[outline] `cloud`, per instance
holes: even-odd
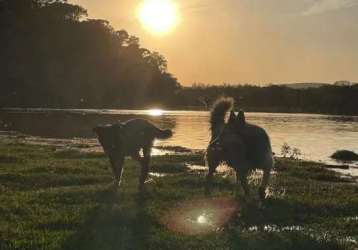
[[[316,0],[314,4],[308,9],[301,14],[304,15],[311,15],[320,14],[325,12],[337,10],[345,8],[348,8],[353,6],[358,5],[358,0]]]

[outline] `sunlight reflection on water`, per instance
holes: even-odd
[[[149,111],[148,109],[148,114],[152,116],[162,116],[164,113],[164,111],[160,109],[150,109]]]

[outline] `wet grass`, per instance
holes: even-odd
[[[51,147],[17,144],[12,141],[2,141],[0,147],[0,249],[178,249],[353,249],[358,246],[351,242],[358,239],[358,186],[320,164],[281,159],[277,163],[277,173],[272,177],[267,200],[261,204],[256,197],[258,182],[251,181],[252,196],[245,200],[240,189],[236,189],[233,178],[217,174],[210,194],[205,193],[205,173],[189,171],[184,164],[203,164],[203,155],[190,155],[160,156],[152,158],[153,172],[174,173],[161,178],[154,177],[153,181],[146,184],[146,190],[143,194],[138,193],[137,187],[140,170],[138,164],[130,160],[126,161],[122,185],[119,190],[113,187],[107,158],[102,154],[81,153],[72,151],[57,151]],[[182,202],[213,197],[226,197],[236,199],[240,207],[240,211],[223,230],[209,234],[187,235],[172,232],[161,224],[161,219]]]

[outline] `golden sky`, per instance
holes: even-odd
[[[109,20],[115,29],[125,29],[131,34],[140,37],[142,46],[161,53],[168,61],[169,71],[175,75],[183,85],[189,85],[195,82],[212,84],[227,83],[254,83],[259,84],[297,82],[333,82],[339,80],[358,81],[358,0],[198,0],[171,0],[176,2],[180,16],[180,23],[171,31],[164,35],[156,35],[145,29],[138,19],[137,10],[143,0],[69,0],[69,2],[79,4],[88,10],[90,18],[97,18]]]

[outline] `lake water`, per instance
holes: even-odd
[[[209,113],[202,111],[175,111],[145,110],[82,110],[14,109],[0,110],[0,130],[15,131],[30,135],[51,138],[95,138],[92,129],[95,125],[114,122],[119,120],[123,121],[133,118],[146,118],[163,128],[169,128],[174,131],[174,135],[171,139],[164,141],[157,141],[155,145],[164,146],[180,146],[193,149],[205,149],[209,140]],[[271,138],[273,149],[277,156],[281,154],[281,146],[285,143],[300,150],[302,154],[300,158],[315,161],[320,161],[331,164],[338,164],[328,157],[338,149],[352,150],[358,153],[358,117],[305,114],[250,113],[246,113],[247,121],[261,126],[266,129]],[[351,166],[358,167],[358,163],[352,163]]]

